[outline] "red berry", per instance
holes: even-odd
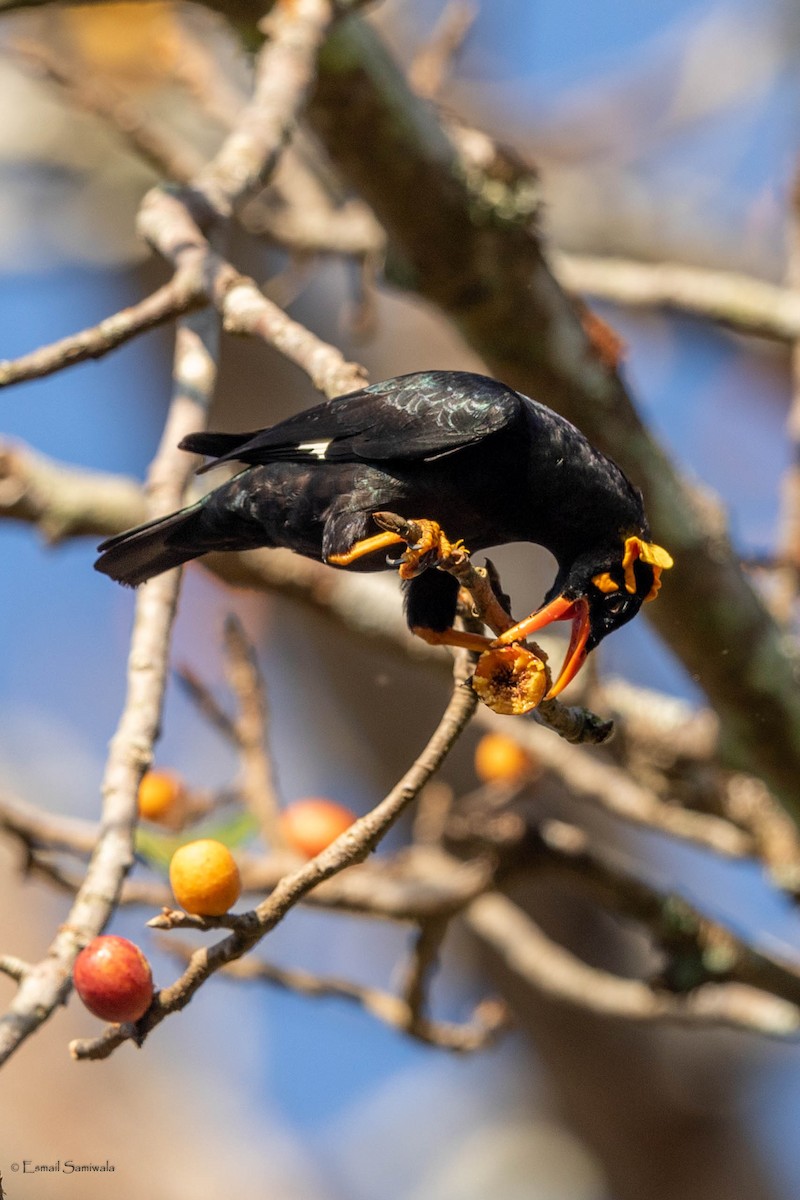
[[[93,939],[77,956],[73,972],[73,981],[79,996],[90,1012],[104,1020],[119,1023],[136,1021],[146,1012],[152,1000],[153,986],[151,969],[147,959],[139,948],[127,939],[113,935],[102,935]]]

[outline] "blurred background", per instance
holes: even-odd
[[[463,938],[450,941],[432,994],[438,1015],[464,1019],[477,998],[500,989],[515,1002],[518,1028],[491,1050],[463,1059],[417,1045],[348,1005],[216,981],[136,1052],[129,1043],[108,1062],[74,1065],[66,1043],[98,1028],[74,1001],[18,1053],[0,1077],[4,1113],[0,1165],[8,1196],[215,1197],[226,1187],[241,1197],[318,1200],[551,1200],[787,1200],[800,1194],[798,1049],[744,1035],[635,1028],[546,1003],[507,979]],[[530,158],[541,171],[546,235],[558,249],[730,268],[779,282],[785,276],[787,211],[796,162],[800,17],[789,0],[594,4],[588,0],[506,0],[481,6],[442,97],[449,108]],[[249,62],[221,21],[204,12],[154,5],[29,12],[0,24],[0,356],[6,360],[97,321],[145,294],[166,277],[134,238],[136,205],[155,178],[97,118],[71,110],[56,90],[15,58],[11,45],[30,37],[81,52],[207,151],[222,137],[222,124],[197,116],[187,91],[164,83],[176,52],[175,22],[186,24],[198,48],[222,60],[232,97],[249,82]],[[258,645],[271,697],[271,740],[282,797],[327,795],[363,813],[394,783],[434,724],[446,698],[446,680],[375,649],[282,600],[231,592],[194,565],[186,571],[173,658],[218,685],[223,617],[234,609]],[[0,782],[47,809],[95,817],[106,746],[121,710],[133,596],[92,571],[94,544],[79,540],[49,550],[28,527],[0,526]],[[788,350],[681,317],[596,306],[628,344],[625,371],[648,417],[685,469],[722,496],[742,555],[763,554],[775,541],[781,475],[790,458],[784,427],[790,388]],[[171,336],[160,330],[101,359],[3,393],[2,431],[68,463],[142,477],[158,443],[169,394]],[[430,309],[388,289],[379,293],[374,331],[355,337],[353,268],[333,261],[296,281],[292,313],[379,378],[426,367],[480,369],[480,362]],[[798,925],[743,868],[725,868],[605,822],[600,834],[726,919],[800,954]],[[270,939],[271,959],[385,986],[407,935],[401,928],[296,909]],[[258,428],[315,400],[306,378],[263,345],[226,340],[212,428]],[[15,851],[3,844],[0,949],[32,959],[42,955],[68,902],[17,876]],[[202,788],[223,785],[234,769],[231,754],[172,685],[157,759]],[[601,670],[696,701],[691,681],[639,621],[603,645]],[[540,919],[586,952],[634,962],[641,949],[608,921],[556,891],[524,897]],[[442,0],[384,0],[371,16],[401,61],[410,62],[442,13]],[[520,612],[537,604],[554,570],[547,554],[527,548],[493,555]],[[11,1162],[67,1160],[114,1163],[103,1177],[11,1175]],[[286,270],[283,257],[250,245],[242,268],[262,282]],[[458,790],[473,787],[471,735],[448,761],[445,776]],[[117,917],[113,930],[146,942],[145,913]],[[174,963],[152,950],[157,983],[174,977]],[[408,741],[388,736],[400,723]]]

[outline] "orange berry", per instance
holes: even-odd
[[[102,1019],[118,1023],[136,1021],[146,1012],[152,1002],[153,988],[151,968],[145,956],[135,944],[124,938],[112,935],[103,935],[95,938],[78,954],[74,965],[73,980],[77,993],[89,1011]]]
[[[219,916],[227,912],[241,895],[241,882],[238,867],[229,849],[222,843],[213,839],[200,839],[180,846],[172,856],[169,873],[171,887],[177,903],[189,913],[204,916]]]
[[[314,857],[328,846],[356,821],[356,814],[344,806],[325,798],[313,797],[297,801],[287,807],[280,815],[280,827],[284,840],[290,848],[310,859]]]
[[[177,773],[166,770],[154,769],[145,773],[140,783],[138,794],[138,809],[140,817],[155,822],[173,825],[179,825],[185,811],[186,803],[186,788],[183,780]]]
[[[497,782],[512,782],[536,773],[536,763],[533,757],[514,740],[505,734],[497,733],[488,733],[481,738],[475,749],[474,764],[476,774],[484,783]]]

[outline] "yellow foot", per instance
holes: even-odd
[[[340,566],[348,566],[358,559],[374,552],[400,543],[403,539],[397,534],[387,531],[358,541],[347,551],[341,554],[329,555],[327,559],[328,563]]]
[[[420,574],[427,568],[452,556],[455,552],[463,549],[463,541],[451,543],[437,522],[425,519],[414,520],[413,524],[420,532],[419,540],[413,545],[409,546],[400,563],[399,574],[402,579],[409,580]]]
[[[465,632],[451,628],[443,631],[439,631],[424,627],[414,626],[412,632],[430,645],[442,645],[458,647],[482,653],[492,646],[492,639],[483,635]]]
[[[463,541],[450,542],[436,521],[424,519],[406,522],[394,517],[393,523],[402,527],[404,536],[391,529],[357,541],[348,551],[327,556],[327,562],[337,566],[346,567],[361,558],[394,545],[405,543],[408,548],[399,560],[399,573],[402,579],[409,580],[435,564],[446,560],[459,551],[463,551]],[[418,539],[411,544],[406,540],[410,537]]]

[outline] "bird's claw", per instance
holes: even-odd
[[[419,541],[408,547],[406,551],[393,565],[399,565],[399,576],[405,580],[413,579],[431,567],[450,559],[454,553],[463,550],[463,540],[451,543],[437,522],[421,518],[413,523],[420,531]]]

